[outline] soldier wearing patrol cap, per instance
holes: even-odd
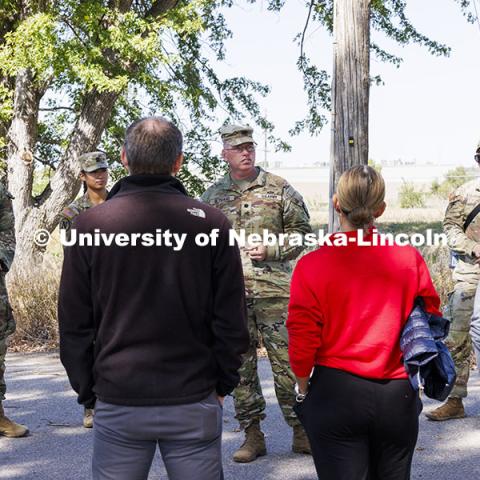
[[[106,187],[108,180],[108,165],[106,155],[102,152],[91,152],[83,154],[79,158],[79,162],[81,166],[80,178],[83,182],[84,194],[69,205],[62,212],[59,228],[65,230],[68,239],[69,238],[73,220],[80,213],[105,201],[108,194]],[[83,427],[88,428],[93,428],[94,404],[84,405]]]
[[[237,232],[244,230],[247,236],[253,233],[262,234],[264,230],[276,235],[287,234],[285,244],[269,245],[245,245],[241,250],[246,289],[251,343],[239,373],[241,377],[240,384],[233,392],[237,419],[245,433],[245,441],[233,457],[236,462],[249,462],[266,453],[264,436],[260,428],[260,421],[265,418],[265,400],[263,396],[257,371],[257,348],[258,334],[262,336],[272,367],[276,395],[285,420],[293,429],[292,451],[299,453],[311,453],[309,442],[303,429],[293,410],[295,402],[295,378],[289,367],[287,336],[285,324],[287,313],[291,272],[290,260],[295,259],[303,251],[303,246],[289,245],[288,234],[302,235],[311,232],[308,212],[301,196],[286,180],[255,166],[255,142],[253,138],[253,130],[250,126],[226,125],[220,129],[223,146],[222,155],[229,166],[229,173],[208,189],[202,196],[203,201],[220,209],[229,219]]]
[[[451,321],[450,331],[446,341],[454,360],[457,372],[457,379],[454,387],[446,403],[432,411],[425,414],[429,419],[439,421],[460,418],[465,416],[462,398],[466,397],[472,347],[472,339],[470,335],[470,330],[475,341],[480,342],[480,326],[478,322],[478,314],[480,310],[480,305],[476,308],[477,314],[472,323],[472,315],[476,290],[480,280],[480,179],[476,178],[459,187],[450,195],[443,224],[450,249],[456,254],[457,262],[453,272],[454,288],[449,295],[448,303],[445,314]],[[480,141],[474,157],[476,162],[480,165]]]
[[[60,228],[66,231],[68,238],[70,232],[73,220],[78,214],[87,209],[104,202],[108,193],[106,187],[108,180],[108,165],[106,155],[101,152],[91,152],[83,154],[79,157],[79,161],[81,168],[80,179],[82,180],[84,193],[81,197],[77,199],[64,209],[61,215]]]

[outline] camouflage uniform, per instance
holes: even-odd
[[[66,239],[70,240],[72,226],[74,218],[82,212],[94,206],[91,201],[87,192],[85,192],[83,196],[75,200],[62,211],[58,229],[65,230]],[[79,161],[82,171],[88,173],[93,172],[99,169],[108,168],[108,164],[104,152],[89,152],[79,156]],[[83,423],[84,427],[89,428],[93,427],[93,410],[96,402],[94,401],[84,405],[84,416]]]
[[[14,220],[11,202],[11,197],[0,180],[0,404],[5,399],[6,387],[4,379],[5,363],[5,358],[7,349],[6,338],[15,331],[15,323],[10,306],[7,293],[5,281],[5,275],[10,268],[13,261],[15,247],[14,224]]]
[[[480,277],[480,270],[473,255],[473,249],[480,241],[480,215],[477,215],[468,227],[466,233],[462,230],[468,214],[480,203],[480,180],[475,179],[459,187],[450,197],[443,224],[450,248],[459,255],[457,263],[453,273],[454,289],[449,295],[448,303],[445,309],[445,316],[452,321],[449,335],[446,341],[454,359],[457,371],[457,380],[450,397],[455,398],[466,397],[469,374],[470,358],[472,347],[471,338],[469,333],[475,294]]]
[[[83,196],[73,202],[62,211],[59,228],[65,230],[67,239],[69,239],[73,220],[80,213],[94,206],[90,200],[87,191]],[[103,168],[108,169],[108,165],[106,157],[103,152],[89,152],[79,156],[79,162],[81,166],[82,172],[90,173]]]
[[[246,288],[251,343],[240,371],[241,380],[234,392],[236,415],[241,427],[245,429],[254,421],[265,418],[265,403],[257,372],[257,339],[260,332],[270,360],[272,368],[276,395],[286,422],[293,427],[300,424],[292,409],[295,402],[294,390],[295,378],[289,367],[286,322],[291,271],[290,260],[295,259],[303,249],[303,246],[288,246],[288,239],[283,246],[279,245],[267,247],[267,255],[264,261],[253,261],[241,247],[241,252]],[[237,185],[228,174],[205,192],[202,197],[203,201],[222,210],[238,233],[243,228],[247,235],[254,233],[262,234],[264,229],[273,234],[305,234],[311,232],[308,212],[301,196],[284,179],[256,167],[259,172],[257,178],[243,187]]]
[[[84,195],[73,202],[61,212],[61,219],[59,224],[59,228],[65,230],[66,234],[66,238],[69,239],[73,220],[77,215],[93,206],[89,198],[88,193],[85,193]]]

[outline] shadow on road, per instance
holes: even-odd
[[[86,480],[90,478],[91,444],[92,431],[81,427],[82,409],[77,403],[75,395],[71,390],[57,354],[9,354],[7,358],[7,379],[8,389],[5,409],[7,414],[17,421],[28,425],[32,433],[28,438],[10,439],[0,437],[0,479],[33,480]],[[477,373],[472,373],[469,398],[465,401],[468,415],[465,419],[439,423],[427,421],[422,414],[420,435],[414,460],[412,480],[461,480],[478,478],[480,467],[480,379]],[[267,418],[262,426],[266,434],[268,455],[250,464],[235,464],[231,459],[233,452],[243,442],[243,434],[238,431],[231,398],[227,399],[224,409],[224,428],[223,445],[225,480],[311,480],[316,478],[312,460],[309,456],[293,454],[291,450],[291,430],[284,422],[275,400],[272,377],[267,359],[261,359],[259,363],[263,390],[267,403]],[[156,455],[149,480],[167,478],[159,455]],[[434,408],[437,404],[429,400],[425,404],[424,411]]]

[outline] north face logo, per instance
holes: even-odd
[[[195,216],[202,218],[206,218],[206,216],[205,211],[199,208],[191,208],[186,210],[192,215]]]

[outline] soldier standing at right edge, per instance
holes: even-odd
[[[13,421],[6,417],[4,411],[2,403],[5,399],[6,385],[4,380],[5,362],[5,358],[7,350],[6,338],[15,332],[15,321],[13,317],[8,298],[5,281],[5,276],[12,264],[15,250],[14,220],[11,202],[11,197],[1,181],[0,182],[0,435],[8,437],[21,437],[28,434],[28,428]]]
[[[440,421],[461,418],[465,416],[462,398],[467,397],[467,386],[469,375],[472,344],[470,329],[476,289],[480,278],[480,207],[476,209],[480,204],[480,179],[476,178],[459,187],[450,196],[443,224],[450,249],[457,254],[457,263],[453,272],[454,289],[449,295],[445,316],[451,320],[450,332],[446,342],[454,360],[457,373],[457,379],[454,387],[446,403],[431,412],[424,414],[431,420]],[[475,160],[480,166],[480,141],[476,148]]]

